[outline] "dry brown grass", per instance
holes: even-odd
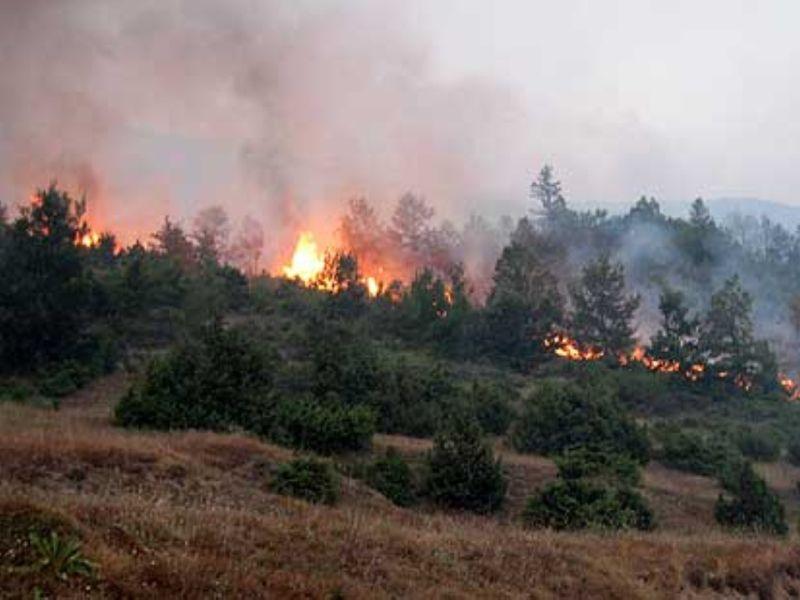
[[[708,479],[677,474],[656,465],[647,468],[645,486],[664,527],[659,533],[606,535],[525,531],[514,518],[528,492],[556,475],[551,461],[502,451],[511,475],[510,506],[504,519],[400,510],[356,481],[346,480],[343,498],[336,507],[315,506],[271,494],[267,484],[274,465],[293,456],[290,451],[238,434],[125,432],[109,425],[109,403],[125,384],[124,377],[103,381],[65,404],[60,412],[0,404],[0,515],[25,514],[66,524],[83,539],[85,552],[99,565],[99,580],[66,584],[16,578],[0,582],[0,596],[29,598],[36,583],[62,597],[179,598],[237,597],[306,598],[454,598],[475,597],[660,598],[743,595],[777,597],[800,593],[800,551],[787,541],[733,537],[713,529],[708,515],[717,491]],[[376,447],[394,446],[409,456],[420,456],[429,442],[379,435]]]

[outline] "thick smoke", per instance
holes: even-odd
[[[121,234],[125,242],[154,230],[166,213],[188,222],[198,209],[220,203],[237,221],[249,215],[265,225],[265,260],[284,250],[299,228],[330,230],[332,223],[345,209],[348,196],[365,196],[383,212],[406,190],[422,193],[442,217],[463,219],[480,206],[481,213],[508,194],[524,174],[526,118],[514,94],[488,81],[440,81],[425,44],[411,33],[413,26],[398,4],[348,2],[259,2],[252,0],[115,0],[0,0],[0,53],[3,57],[3,76],[0,80],[0,190],[5,201],[23,202],[35,188],[55,179],[75,193],[87,193],[91,219]]]

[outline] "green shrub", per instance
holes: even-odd
[[[663,445],[657,454],[660,461],[668,467],[695,474],[708,476],[717,474],[729,464],[741,461],[741,454],[737,448],[720,436],[716,435],[706,435],[693,431],[670,428],[662,430],[657,436]]]
[[[466,398],[467,407],[475,416],[483,431],[493,435],[504,435],[509,428],[515,416],[512,403],[516,396],[516,391],[511,387],[488,381],[473,381]]]
[[[568,383],[545,382],[533,396],[528,398],[511,437],[512,444],[518,451],[554,455],[576,447],[586,447],[628,456],[643,464],[647,462],[649,454],[649,443],[646,433],[621,406],[605,387],[587,388]]]
[[[774,434],[768,430],[748,428],[739,432],[734,439],[738,447],[744,456],[753,460],[761,462],[775,462],[780,457],[781,447],[779,442],[774,438]]]
[[[438,364],[411,365],[405,359],[384,364],[379,390],[373,395],[372,404],[375,408],[378,416],[378,431],[408,435],[418,437],[430,437],[439,430],[446,416],[453,413],[463,401],[463,394],[456,385],[454,377],[442,366]]]
[[[339,480],[336,474],[328,463],[312,458],[300,458],[284,464],[279,467],[271,483],[271,489],[279,494],[293,496],[314,503],[335,504],[339,496]]]
[[[415,496],[411,468],[395,449],[390,448],[384,456],[378,458],[367,467],[366,478],[369,485],[380,492],[398,506],[411,506],[415,501]]]
[[[601,481],[621,482],[625,485],[632,486],[638,485],[641,479],[639,463],[627,456],[605,451],[585,448],[570,449],[562,455],[554,458],[559,470],[559,476],[564,480],[591,479]]]
[[[730,494],[730,498],[723,493],[719,495],[715,508],[715,517],[718,523],[732,528],[752,530],[758,532],[781,535],[786,535],[788,528],[785,519],[784,508],[776,494],[770,490],[763,479],[757,475],[749,463],[743,463],[734,474],[730,475],[722,482],[725,490]]]
[[[433,449],[427,455],[427,476],[425,484],[425,494],[439,505],[482,513],[488,513],[498,510],[504,501],[507,482],[499,459],[495,460],[491,447],[483,440],[480,428],[474,420],[458,414],[453,417],[451,425],[435,437]]]
[[[24,402],[28,400],[33,396],[35,391],[31,385],[26,382],[12,379],[0,380],[0,401]]]
[[[791,464],[796,466],[800,466],[800,441],[794,440],[788,444],[787,449],[787,459]]]
[[[523,514],[523,521],[530,527],[543,527],[561,530],[573,530],[590,528],[609,529],[632,529],[649,530],[654,527],[654,518],[652,512],[643,498],[636,490],[628,487],[616,487],[582,479],[568,480],[564,479],[550,484],[529,500]]]
[[[144,379],[132,386],[116,407],[115,415],[118,423],[123,426],[162,429],[183,429],[188,428],[222,430],[238,427],[249,429],[267,429],[264,420],[269,410],[275,360],[271,352],[252,342],[239,330],[225,330],[217,323],[203,331],[199,340],[186,342],[163,357],[158,357],[149,362]]]
[[[278,405],[271,431],[271,437],[279,442],[296,448],[310,450],[323,454],[328,454],[346,451],[357,451],[368,447],[375,429],[375,417],[371,408],[363,406],[346,406],[333,397],[324,402],[311,398],[283,399]]]

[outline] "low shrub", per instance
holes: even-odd
[[[569,383],[545,382],[525,403],[522,413],[511,435],[512,444],[518,451],[551,455],[556,455],[576,447],[586,447],[628,456],[643,465],[649,459],[649,442],[645,430],[640,427],[605,387],[588,388]]]
[[[529,500],[523,514],[523,521],[527,526],[539,528],[543,527],[559,530],[574,530],[591,528],[606,529],[632,529],[649,530],[654,527],[654,517],[644,498],[634,489],[627,487],[614,487],[583,479],[564,479],[550,484]]]
[[[324,454],[361,450],[369,446],[375,429],[375,417],[372,409],[361,405],[348,406],[333,398],[323,401],[312,398],[299,398],[297,399],[284,399],[278,403],[271,429],[270,436],[279,443]]]
[[[589,479],[607,482],[620,482],[628,486],[637,486],[641,479],[639,463],[625,455],[621,455],[606,451],[583,448],[569,450],[562,455],[554,458],[559,470],[559,476],[565,480]]]
[[[437,504],[448,507],[468,510],[479,513],[489,513],[498,510],[504,501],[507,484],[502,465],[499,459],[495,459],[491,447],[483,440],[480,428],[473,419],[457,414],[453,418],[450,426],[436,436],[433,447],[426,457],[427,469],[425,488],[426,495]]]
[[[788,531],[784,508],[776,494],[769,489],[764,479],[757,475],[749,463],[744,463],[722,482],[726,492],[719,495],[715,508],[715,517],[718,523],[728,527],[784,536]]]
[[[391,448],[384,455],[378,458],[367,467],[366,478],[368,484],[388,498],[396,505],[405,507],[413,504],[416,500],[411,469],[408,464],[395,449]]]
[[[774,434],[768,430],[761,429],[747,428],[739,432],[734,438],[736,445],[744,456],[753,460],[761,462],[775,462],[780,457],[781,449],[779,441],[775,439]]]
[[[157,357],[149,363],[143,380],[133,385],[119,403],[115,411],[116,421],[122,426],[161,429],[183,429],[188,428],[222,430],[233,428],[253,429],[255,423],[259,429],[266,429],[263,421],[269,410],[275,360],[273,353],[250,340],[238,329],[225,330],[217,323],[203,331],[198,341],[187,341],[163,357]]]
[[[794,440],[788,444],[787,449],[787,459],[791,464],[796,466],[800,466],[800,441]]]
[[[515,416],[515,412],[513,408],[513,402],[516,398],[516,391],[510,386],[504,385],[490,381],[474,381],[470,387],[465,399],[468,410],[474,414],[483,431],[488,434],[497,435],[504,435],[508,430]]]
[[[703,434],[689,430],[682,430],[674,428],[667,428],[658,432],[656,436],[662,445],[657,453],[657,457],[664,465],[674,469],[695,474],[709,476],[717,474],[729,464],[740,462],[742,457],[740,451],[731,443],[719,435]]]
[[[339,496],[339,480],[329,463],[311,458],[300,458],[284,464],[279,467],[271,483],[271,489],[278,494],[291,496],[315,503],[335,504]]]

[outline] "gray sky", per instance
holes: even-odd
[[[524,1],[503,0],[492,2],[441,0],[414,5],[420,21],[428,32],[439,70],[446,75],[491,74],[523,92],[531,120],[530,134],[535,157],[554,161],[575,196],[589,200],[624,200],[643,192],[677,200],[694,196],[757,196],[795,204],[800,203],[800,123],[795,115],[800,102],[800,3],[793,1],[684,0]]]
[[[0,0],[0,198],[22,199],[52,178],[88,190],[90,203],[107,224],[146,230],[166,212],[185,218],[209,203],[221,203],[236,216],[250,214],[293,233],[310,216],[328,223],[348,195],[364,194],[384,209],[407,189],[426,195],[442,215],[461,219],[471,212],[520,214],[527,207],[527,183],[544,162],[553,163],[573,202],[631,202],[643,193],[668,201],[690,201],[693,197],[759,197],[800,206],[800,125],[794,114],[800,102],[800,2],[715,0],[500,1],[456,0],[137,0]]]

